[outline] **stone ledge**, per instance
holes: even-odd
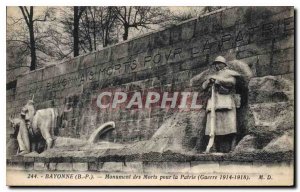
[[[130,154],[116,150],[108,150],[100,155],[90,154],[87,156],[83,157],[82,154],[77,157],[74,151],[74,157],[70,157],[70,154],[61,152],[59,157],[54,157],[48,154],[32,154],[36,156],[15,156],[7,160],[7,170],[17,170],[26,171],[30,170],[41,171],[92,171],[108,173],[115,172],[124,172],[147,173],[157,172],[158,171],[166,173],[185,173],[189,172],[194,173],[201,171],[209,172],[213,170],[217,170],[225,168],[228,169],[233,166],[238,166],[241,173],[245,170],[257,170],[257,166],[271,166],[292,165],[294,158],[294,152],[292,151],[269,153],[265,151],[242,153],[233,153],[221,154],[213,153],[209,154],[175,153],[171,151],[167,151],[162,153],[152,152],[141,154]]]
[[[236,169],[238,173],[253,173],[257,172],[260,168],[281,167],[289,167],[293,166],[293,162],[269,162],[257,161],[253,162],[249,161],[242,162],[232,161],[200,161],[196,160],[188,162],[154,161],[148,161],[140,162],[142,161],[130,162],[101,162],[95,163],[92,167],[90,163],[69,163],[43,163],[39,162],[31,163],[29,167],[27,163],[12,164],[8,165],[7,170],[26,171],[32,170],[37,171],[78,171],[83,172],[90,171],[94,172],[113,173],[121,172],[122,173],[169,173],[212,173],[216,171],[220,171]]]
[[[294,152],[292,151],[283,152],[269,153],[262,151],[258,152],[238,153],[216,154],[186,154],[174,153],[170,151],[167,151],[162,153],[153,152],[142,154],[120,155],[112,154],[108,156],[97,156],[85,158],[77,157],[53,157],[49,158],[45,157],[37,157],[31,158],[20,156],[14,156],[7,160],[7,165],[21,164],[26,163],[71,163],[88,163],[84,166],[97,166],[92,164],[98,164],[101,162],[115,162],[119,163],[136,162],[183,162],[202,161],[204,162],[209,161],[220,162],[225,161],[230,162],[289,162],[294,160]]]

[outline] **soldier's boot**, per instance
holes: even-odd
[[[25,150],[22,151],[16,155],[24,155],[30,153],[29,151]]]
[[[53,144],[53,139],[51,138],[47,138],[46,141],[47,146],[47,150],[51,148],[52,148]]]
[[[234,134],[232,139],[230,152],[233,152],[234,151],[237,144],[237,140],[236,135],[235,136]]]

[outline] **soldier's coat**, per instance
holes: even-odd
[[[215,79],[215,83],[216,85],[229,87],[230,92],[226,94],[216,91],[215,96],[216,123],[215,131],[215,135],[225,135],[238,132],[237,131],[236,108],[237,107],[234,96],[235,92],[236,77],[241,75],[238,72],[225,68],[212,75],[207,76],[205,81],[202,86],[204,90],[209,87],[208,83],[211,78]],[[205,135],[209,135],[211,126],[210,123],[210,118],[211,118],[210,114],[212,103],[211,98],[209,98],[206,109],[207,111],[207,117]]]

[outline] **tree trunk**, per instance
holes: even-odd
[[[123,39],[124,41],[128,39],[129,27],[128,25],[124,25],[124,30]]]
[[[109,34],[109,30],[108,25],[104,31],[104,36],[103,47],[107,47],[109,39],[108,32]]]
[[[79,10],[78,6],[74,6],[74,21],[73,38],[73,43],[74,43],[73,47],[73,51],[74,57],[78,56],[79,54]]]
[[[25,6],[23,7],[21,6],[19,7],[22,13],[23,17],[26,22],[29,31],[30,49],[31,59],[30,70],[32,71],[36,69],[36,59],[37,61],[36,54],[36,48],[35,37],[34,30],[33,9],[34,11],[33,6],[30,6],[30,10],[28,12],[28,10]]]
[[[93,29],[93,38],[94,46],[94,50],[97,50],[97,40],[96,37],[97,39],[96,34],[96,25],[94,20]]]
[[[96,29],[97,25],[96,27],[95,15],[95,11],[96,11],[94,7],[94,12],[91,11],[91,6],[90,9],[92,18],[93,30],[93,38],[94,50],[97,50],[97,41],[96,37],[97,39],[96,34],[97,36],[96,32],[97,28]]]
[[[31,62],[30,69],[31,71],[36,69],[36,48],[35,44],[34,29],[33,23],[32,23],[29,28],[30,38],[30,46],[31,58]]]

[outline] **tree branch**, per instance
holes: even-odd
[[[24,44],[30,48],[30,43],[22,40],[17,40],[13,39],[11,40],[6,40],[9,42],[19,42]]]
[[[80,7],[78,15],[79,18],[81,18],[81,14],[82,15],[86,8],[87,7]]]
[[[28,17],[25,12],[22,6],[19,6],[20,9],[25,20],[27,25],[30,26],[29,22]],[[27,13],[29,12],[27,10],[26,7],[25,8]]]

